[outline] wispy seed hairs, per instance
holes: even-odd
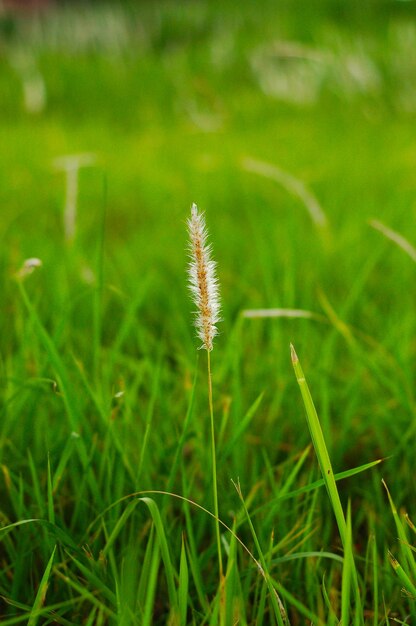
[[[208,235],[203,213],[199,212],[196,204],[192,204],[190,217],[187,222],[189,237],[189,248],[190,260],[188,268],[189,286],[193,299],[196,305],[195,322],[198,337],[202,340],[202,348],[207,350],[208,395],[210,415],[212,480],[214,511],[220,582],[221,589],[223,589],[223,570],[219,516],[216,461],[215,428],[213,405],[213,400],[210,353],[213,347],[213,340],[217,333],[216,323],[219,321],[220,307],[218,284],[216,276],[216,265],[211,256],[211,247],[207,242]]]
[[[207,244],[208,233],[205,222],[204,214],[199,212],[195,202],[191,208],[191,216],[187,222],[189,237],[189,244],[190,262],[188,267],[189,285],[192,296],[197,308],[195,319],[195,324],[198,336],[202,342],[201,348],[211,351],[213,347],[213,339],[218,333],[216,325],[220,320],[220,304],[218,282],[216,275],[216,263],[211,259],[212,253],[211,245]]]

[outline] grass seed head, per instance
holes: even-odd
[[[212,258],[211,246],[207,242],[208,235],[206,227],[204,215],[198,211],[197,205],[193,204],[191,208],[191,215],[188,221],[190,263],[188,267],[189,287],[196,306],[195,324],[198,336],[202,342],[201,348],[211,351],[213,347],[213,340],[218,331],[216,325],[220,320],[220,304],[218,282],[216,275],[216,265]]]
[[[33,257],[25,260],[22,266],[16,275],[18,279],[23,279],[31,274],[38,268],[42,267],[42,261],[37,258]]]

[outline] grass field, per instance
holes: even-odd
[[[192,2],[99,3],[53,8],[39,17],[0,15],[0,273],[1,277],[0,390],[0,624],[121,625],[369,625],[416,624],[415,494],[414,457],[416,431],[415,367],[416,157],[416,34],[414,2],[339,2],[335,0],[230,3]],[[187,281],[187,221],[193,201],[204,211],[217,264],[223,319],[211,354],[219,516],[224,578],[219,577],[214,506],[206,350],[198,351]],[[66,174],[57,158],[86,153],[90,162],[79,170],[74,234],[64,230]],[[29,273],[25,259],[40,258],[42,266]],[[298,355],[292,368],[290,342]]]

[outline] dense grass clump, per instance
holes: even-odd
[[[126,625],[275,624],[354,625],[411,624],[416,621],[415,492],[413,477],[416,409],[414,388],[416,347],[414,130],[416,108],[414,3],[320,1],[276,4],[265,0],[260,3],[196,2],[57,4],[38,14],[0,13],[1,302],[0,365],[0,624]],[[198,352],[186,282],[187,252],[186,220],[193,200],[207,215],[221,289],[221,323],[210,360],[213,396],[209,394],[206,351]]]

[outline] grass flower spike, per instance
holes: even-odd
[[[197,205],[193,204],[191,210],[191,216],[188,220],[188,228],[190,241],[189,246],[191,260],[188,269],[190,290],[197,308],[195,323],[197,334],[202,342],[201,348],[211,351],[213,347],[213,340],[218,331],[216,325],[220,319],[219,315],[220,309],[218,282],[216,276],[216,265],[211,256],[211,247],[207,242],[207,232],[204,215],[198,211]]]
[[[216,276],[216,265],[211,256],[211,247],[207,242],[208,235],[203,214],[198,212],[197,204],[192,204],[190,217],[187,222],[189,235],[189,250],[191,259],[188,267],[189,285],[192,296],[197,308],[196,313],[195,325],[197,329],[197,334],[202,342],[201,348],[207,349],[208,397],[210,414],[212,478],[214,513],[216,524],[216,535],[220,580],[222,589],[223,575],[223,566],[222,562],[217,485],[215,430],[213,404],[213,398],[210,354],[213,347],[213,340],[217,333],[216,323],[218,323],[220,309],[218,283]]]

